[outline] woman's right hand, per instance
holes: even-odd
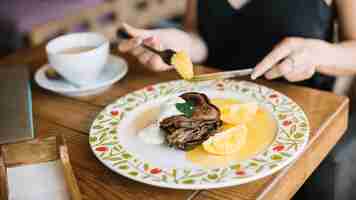
[[[120,42],[118,47],[119,51],[132,54],[134,56],[138,59],[140,63],[154,71],[163,71],[168,70],[174,68],[172,66],[168,65],[156,54],[140,46],[142,42],[143,43],[154,48],[158,50],[163,50],[169,48],[178,51],[179,49],[179,39],[175,40],[171,38],[179,38],[179,33],[177,37],[178,30],[172,29],[162,29],[150,30],[135,28],[126,24],[123,24],[123,27],[126,31],[133,38]]]

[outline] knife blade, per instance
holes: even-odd
[[[194,76],[190,81],[204,81],[218,79],[224,79],[237,77],[246,76],[252,74],[253,70],[253,68],[247,68],[249,69],[237,70],[228,71],[213,73],[211,73],[199,75]]]

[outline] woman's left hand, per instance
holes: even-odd
[[[293,82],[305,80],[311,78],[316,71],[318,66],[322,65],[325,58],[325,54],[323,53],[330,43],[324,41],[315,39],[308,39],[296,37],[288,37],[280,42],[260,63],[256,65],[253,73],[250,78],[255,79],[263,75],[268,79],[273,79],[281,77],[285,78],[289,81]]]

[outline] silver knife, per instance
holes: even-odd
[[[191,79],[189,80],[192,81],[203,81],[217,79],[224,79],[238,77],[242,76],[246,76],[252,74],[253,70],[253,68],[247,68],[249,69],[237,70],[227,71],[221,72],[204,74],[195,76]]]

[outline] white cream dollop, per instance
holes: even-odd
[[[156,145],[163,144],[165,139],[164,134],[164,133],[157,125],[157,123],[154,123],[150,125],[141,130],[138,135],[141,140],[145,143],[148,144],[152,144]]]
[[[160,121],[168,117],[183,114],[177,110],[175,104],[178,103],[183,103],[185,102],[182,98],[178,97],[172,97],[165,101],[160,107],[160,113],[156,122],[151,124],[139,131],[138,135],[141,140],[145,143],[148,144],[152,144],[156,145],[163,144],[165,140],[165,135],[164,131],[160,129],[159,125]]]

